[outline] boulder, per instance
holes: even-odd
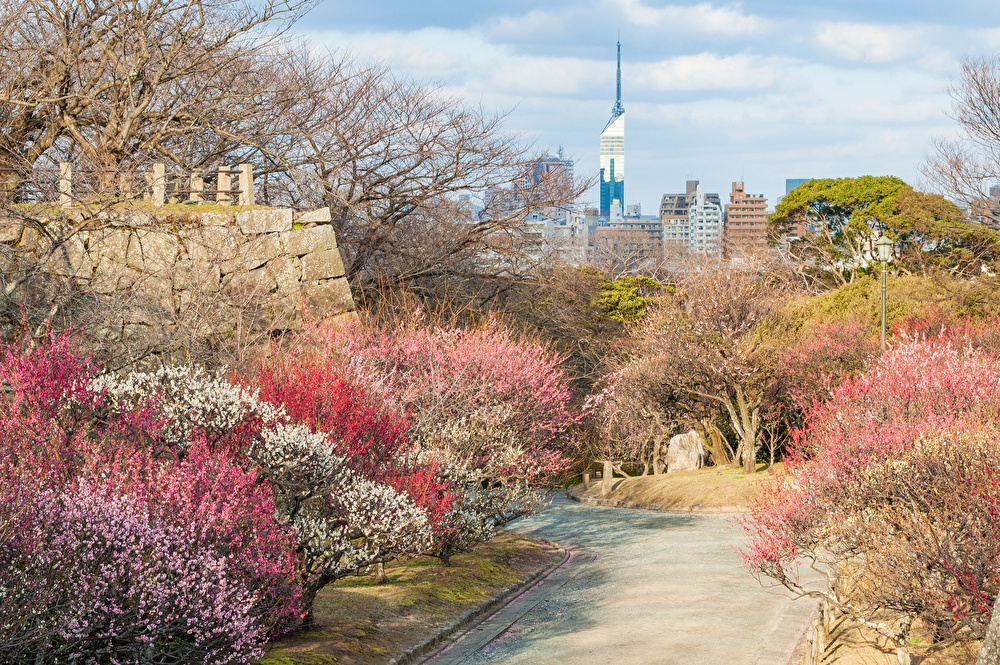
[[[670,440],[667,455],[667,469],[668,473],[685,470],[700,469],[704,462],[704,448],[701,435],[691,429],[687,433],[674,436]]]

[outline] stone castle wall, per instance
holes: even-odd
[[[315,317],[354,311],[354,306],[328,208],[300,214],[288,209],[238,209],[231,212],[203,212],[183,209],[173,210],[111,212],[85,224],[81,214],[62,213],[41,221],[52,225],[54,237],[66,239],[50,256],[36,250],[45,246],[38,231],[15,219],[0,219],[0,242],[41,257],[43,273],[67,279],[83,290],[112,297],[120,295],[153,303],[168,317],[182,318],[194,307],[204,308],[206,302],[223,303],[233,310],[252,305],[266,310],[258,317],[272,329],[296,328],[306,307]],[[228,326],[224,312],[203,332],[210,334]]]

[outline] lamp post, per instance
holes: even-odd
[[[881,349],[884,353],[886,346],[886,291],[887,263],[891,255],[892,248],[894,243],[883,234],[876,242],[878,258],[882,265],[881,278],[882,304],[881,315]]]

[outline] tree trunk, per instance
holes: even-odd
[[[385,572],[385,568],[383,563],[378,563],[375,567],[374,573],[375,583],[380,585],[383,584],[387,584],[389,580]]]
[[[714,464],[718,466],[729,465],[733,462],[733,452],[717,427],[706,418],[700,422],[706,434],[706,438],[711,441],[711,451]]]
[[[613,461],[603,460],[602,485],[602,495],[606,495],[611,492],[613,481]]]
[[[982,646],[977,658],[976,665],[1000,665],[1000,591],[998,591],[992,614],[992,618],[990,623]]]

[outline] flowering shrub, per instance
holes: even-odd
[[[797,439],[790,480],[762,495],[743,522],[750,542],[744,552],[745,563],[753,573],[771,578],[798,592],[825,596],[842,610],[879,630],[905,651],[912,619],[922,618],[933,626],[938,639],[975,639],[983,637],[990,617],[990,606],[1000,584],[1000,394],[1000,372],[994,355],[968,348],[957,348],[944,339],[909,339],[889,350],[866,371],[834,388],[830,399],[812,408]],[[831,577],[829,590],[806,589],[797,577],[798,564],[804,559],[820,562],[819,569],[841,574],[839,581]],[[879,620],[886,610],[902,615],[897,629],[889,628]]]
[[[249,422],[268,424],[281,420],[284,416],[281,410],[258,398],[258,392],[232,383],[222,377],[209,375],[203,368],[190,366],[160,367],[154,372],[134,372],[122,377],[112,374],[106,374],[95,377],[86,386],[92,395],[103,396],[112,418],[127,419],[148,409],[154,416],[154,423],[146,427],[167,445],[182,453],[192,441],[202,437],[212,444],[217,444]]]
[[[97,658],[104,662],[217,663],[243,663],[259,656],[263,637],[254,611],[254,590],[233,580],[230,559],[199,540],[196,526],[164,521],[145,501],[81,483],[55,494],[46,494],[39,502],[29,530],[29,545],[17,547],[6,544],[8,573],[3,582],[22,581],[22,585],[2,589],[5,604],[26,595],[35,600],[33,611],[19,616],[12,632],[6,625],[0,655],[4,662],[54,663]],[[10,640],[14,631],[23,641]],[[41,592],[46,603],[37,602]]]
[[[405,459],[409,483],[404,486],[387,477],[386,482],[414,497],[431,515],[436,536],[433,552],[445,557],[491,536],[495,528],[538,507],[538,490],[569,465],[563,449],[569,430],[580,418],[569,406],[571,391],[560,366],[562,358],[540,344],[520,339],[495,319],[473,328],[442,329],[423,325],[418,315],[386,329],[375,325],[366,329],[356,322],[309,321],[293,349],[278,356],[280,361],[261,372],[262,393],[283,401],[296,421],[314,424],[331,433],[349,431],[349,440],[358,440],[356,425],[345,426],[345,418],[328,404],[327,394],[341,394],[343,381],[362,387],[400,422],[407,422],[408,444],[401,429],[390,428],[401,436],[375,457]],[[429,489],[420,497],[413,488],[418,483]],[[367,422],[385,422],[369,417]]]
[[[428,545],[431,531],[426,511],[416,505],[410,497],[388,485],[370,480],[350,468],[343,457],[336,454],[328,435],[314,432],[302,425],[280,425],[263,431],[261,439],[250,446],[247,454],[275,490],[279,513],[295,531],[297,548],[303,559],[305,592],[308,606],[321,588],[335,580],[359,572],[402,553],[416,553]]]

